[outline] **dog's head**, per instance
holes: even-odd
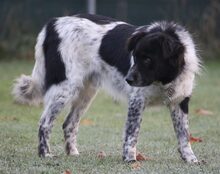
[[[126,81],[132,86],[147,86],[155,82],[161,82],[162,84],[166,84],[174,80],[179,74],[182,70],[184,65],[184,55],[185,47],[180,41],[177,35],[172,31],[164,31],[153,31],[149,32],[141,31],[137,32],[133,35],[131,37],[128,41],[128,48],[129,52],[132,52],[133,56],[133,64],[128,73],[126,77]]]

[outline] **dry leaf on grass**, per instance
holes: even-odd
[[[87,126],[94,125],[95,124],[93,120],[86,118],[84,120],[83,118],[80,122],[81,125]]]
[[[131,164],[131,169],[136,170],[140,169],[141,167],[141,163],[137,161],[132,163]]]
[[[0,121],[16,121],[16,122],[20,120],[16,117],[12,116],[0,116]]]
[[[211,111],[204,109],[200,108],[202,109],[198,109],[194,112],[197,114],[200,115],[209,116],[207,115],[211,115],[215,114]]]
[[[145,156],[139,152],[137,152],[136,159],[137,161],[141,161],[152,160],[151,158]]]
[[[103,159],[106,157],[106,153],[104,151],[100,151],[97,155],[98,158],[102,160]]]
[[[72,174],[70,170],[68,169],[69,170],[65,170],[62,174]]]
[[[190,135],[190,143],[198,142],[202,142],[202,139],[197,137],[192,137],[194,136]]]

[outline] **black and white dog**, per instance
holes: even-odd
[[[39,127],[39,156],[50,156],[49,137],[55,119],[65,105],[71,104],[71,109],[63,125],[65,141],[65,147],[67,155],[79,155],[76,145],[76,139],[80,118],[96,94],[99,88],[103,87],[105,89],[116,98],[125,99],[128,101],[128,115],[125,130],[125,134],[123,146],[123,159],[126,161],[132,161],[136,160],[136,146],[142,117],[142,113],[148,103],[159,97],[167,106],[170,110],[173,123],[179,145],[178,149],[182,158],[187,162],[197,163],[198,161],[191,148],[189,141],[188,118],[188,105],[194,84],[194,77],[198,73],[200,66],[200,61],[197,55],[194,43],[189,33],[182,27],[174,23],[162,22],[156,22],[150,25],[138,27],[103,16],[83,14],[79,15],[55,18],[45,25],[38,37],[35,49],[35,56],[36,62],[31,76],[22,75],[17,81],[14,87],[13,92],[16,102],[34,104],[44,101],[44,110],[41,117]]]

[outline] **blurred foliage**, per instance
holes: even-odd
[[[193,34],[198,44],[199,49],[202,50],[203,57],[220,57],[220,29],[219,31],[220,23],[220,0],[147,0],[97,0],[97,14],[109,16],[129,22],[136,25],[145,25],[156,20],[168,20],[177,22],[187,27]],[[37,0],[0,0],[0,59],[7,58],[9,59],[14,58],[33,59],[34,50],[34,46],[37,34],[45,23],[52,17],[68,15],[80,13],[86,13],[87,7],[86,0]]]

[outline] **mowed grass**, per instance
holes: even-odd
[[[180,174],[193,173],[197,174],[200,173],[220,173],[220,62],[213,62],[206,63],[202,76],[197,78],[197,84],[191,101],[190,110],[190,129],[193,136],[202,138],[204,142],[191,144],[195,153],[200,160],[204,160],[208,163],[204,165],[190,165],[185,163],[181,160],[177,151],[177,143],[168,110],[163,106],[157,106],[151,107],[145,111],[138,143],[138,150],[152,159],[140,163],[140,168],[134,170],[131,165],[123,162],[121,157],[122,147],[122,134],[124,127],[126,116],[126,105],[113,102],[113,100],[104,93],[100,91],[87,113],[82,117],[86,122],[80,126],[78,138],[78,148],[80,152],[80,157],[69,157],[65,155],[63,137],[62,124],[68,111],[63,112],[56,121],[53,130],[51,138],[51,150],[56,157],[49,159],[42,159],[37,156],[37,145],[38,123],[40,115],[42,111],[42,107],[33,107],[14,104],[10,93],[13,80],[22,73],[30,74],[34,62],[16,61],[10,62],[0,62],[0,173],[5,174],[23,174],[27,173],[29,174],[50,173],[59,174],[68,169],[74,174],[83,173],[98,173],[102,174],[107,173],[159,173],[163,174],[168,173],[176,173]],[[210,116],[205,116],[197,115],[195,111],[200,108],[212,111],[214,114]],[[106,155],[105,159],[100,159],[96,156],[100,151],[104,151]]]

